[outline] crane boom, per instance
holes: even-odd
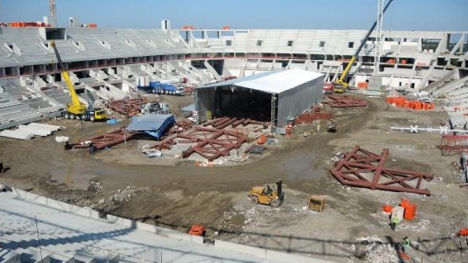
[[[53,48],[56,57],[63,77],[65,81],[70,94],[72,103],[68,105],[67,106],[67,110],[71,113],[76,115],[80,115],[85,114],[86,110],[86,106],[82,103],[79,100],[73,84],[70,79],[68,72],[65,69],[63,63],[56,46],[55,41],[51,41],[51,45]]]
[[[337,80],[334,84],[334,91],[340,93],[344,92],[347,88],[349,83],[345,82],[345,81],[349,71],[356,60],[357,56],[358,57],[361,50],[364,46],[367,40],[375,28],[377,24],[378,21],[376,20],[363,39],[360,44],[353,56],[348,63],[341,76],[338,81]],[[387,10],[389,6],[394,0],[389,0],[389,1],[386,5],[383,10],[383,14]]]

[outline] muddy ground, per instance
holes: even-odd
[[[268,151],[262,155],[250,155],[245,163],[215,167],[198,167],[191,161],[180,159],[177,153],[169,154],[171,159],[150,159],[137,150],[140,145],[151,142],[131,141],[91,156],[84,150],[64,151],[63,145],[55,142],[54,136],[23,141],[0,138],[0,161],[11,168],[0,176],[0,182],[70,203],[92,207],[104,212],[168,227],[186,232],[192,224],[202,224],[208,228],[207,237],[333,260],[340,262],[400,262],[402,258],[393,247],[406,236],[420,244],[419,250],[411,249],[408,253],[415,262],[466,262],[468,241],[450,236],[460,228],[468,226],[468,189],[460,188],[459,156],[442,156],[439,148],[441,134],[422,132],[417,134],[391,130],[390,126],[438,127],[447,121],[446,113],[438,111],[416,111],[389,107],[382,98],[365,98],[370,104],[365,108],[327,109],[336,116],[340,126],[338,133],[327,133],[323,126],[319,133],[311,134],[311,130],[317,130],[315,125],[297,125],[291,138],[278,135],[278,145],[266,145]],[[435,179],[424,184],[431,192],[431,196],[379,191],[343,186],[327,171],[333,165],[335,154],[350,151],[356,144],[379,155],[385,147],[391,151],[386,166],[433,174]],[[70,137],[71,141],[79,140],[126,125],[129,120],[123,120],[115,125],[52,119],[49,123],[67,127],[55,135]],[[251,204],[247,198],[250,187],[274,182],[278,178],[283,178],[286,200],[280,208]],[[390,230],[388,216],[381,211],[384,204],[398,205],[400,198],[407,198],[418,206],[416,220],[401,222],[396,231]],[[307,210],[307,197],[311,194],[325,195],[326,208],[321,214]],[[172,106],[172,110],[179,116],[178,106],[188,105],[192,97],[161,97]]]

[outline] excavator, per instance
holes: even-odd
[[[336,93],[343,93],[347,90],[349,85],[346,81],[348,74],[350,70],[357,58],[361,50],[364,46],[367,40],[375,28],[377,24],[376,20],[373,25],[362,40],[360,45],[348,63],[346,67],[340,77],[337,81],[333,83],[333,92]],[[389,1],[386,5],[383,10],[383,14],[387,10],[389,6],[394,0],[389,0]]]
[[[87,120],[92,121],[101,121],[107,119],[107,115],[105,111],[101,109],[97,109],[87,108],[86,105],[79,101],[78,96],[76,92],[73,84],[70,79],[68,72],[66,71],[56,46],[55,41],[53,41],[50,43],[53,48],[56,57],[58,61],[62,76],[66,83],[71,97],[71,104],[67,104],[67,108],[63,115],[67,119]]]
[[[275,183],[276,187],[268,185],[262,186],[256,186],[252,187],[250,191],[249,196],[250,201],[254,204],[259,204],[269,205],[275,208],[280,206],[284,201],[284,193],[282,189],[282,179],[277,179]]]

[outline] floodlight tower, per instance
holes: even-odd
[[[375,51],[374,64],[374,69],[373,74],[374,76],[378,74],[380,65],[380,53],[382,41],[382,28],[383,22],[384,4],[384,0],[378,0],[377,20],[376,31]]]
[[[56,11],[56,7],[55,0],[49,0],[49,3],[50,15],[53,25],[51,26],[55,27],[58,27],[57,22]]]

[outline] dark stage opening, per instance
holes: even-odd
[[[224,116],[240,118],[249,118],[254,120],[267,122],[271,121],[271,94],[243,88],[236,87],[233,92],[229,86],[222,87],[218,87],[215,92],[215,107],[213,113],[214,117],[224,117]]]

